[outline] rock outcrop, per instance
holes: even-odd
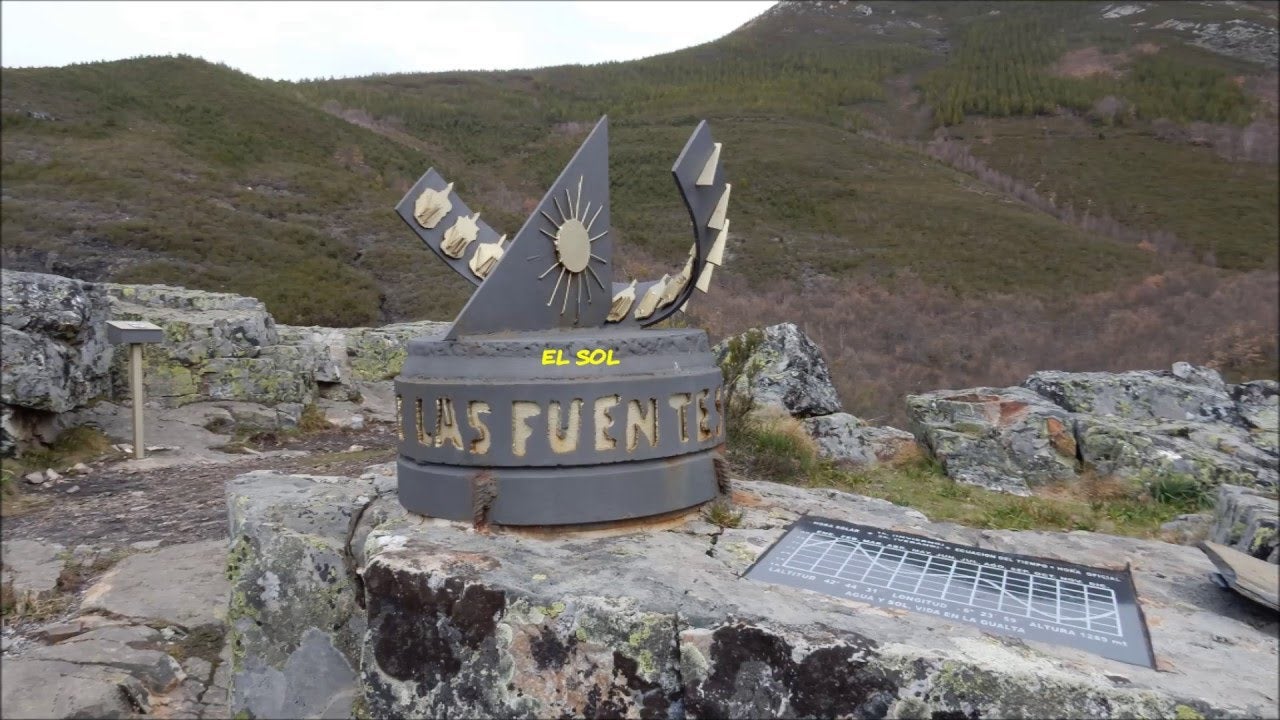
[[[747,332],[725,340],[714,347],[713,351],[730,387],[730,404],[751,413],[785,415],[799,420],[812,438],[820,456],[854,466],[868,466],[896,461],[916,455],[915,442],[910,433],[890,427],[870,426],[857,417],[843,411],[827,365],[818,347],[793,323],[785,323]]]
[[[144,346],[145,380],[147,398],[168,406],[215,400],[254,402],[271,405],[290,403],[300,406],[315,400],[315,381],[311,369],[314,364],[310,349],[282,344],[273,318],[260,301],[248,297],[165,286],[108,285],[114,318],[149,321],[165,329],[165,342]],[[127,398],[127,359],[117,358],[118,397]]]
[[[421,321],[376,327],[332,328],[313,326],[277,326],[282,343],[305,349],[312,363],[310,368],[322,396],[346,399],[353,399],[361,394],[362,385],[392,380],[399,373],[407,356],[407,342],[411,339],[436,332],[449,323]]]
[[[0,270],[0,446],[0,454],[10,454],[17,446],[35,442],[51,442],[57,430],[54,415],[75,409],[106,393],[109,387],[108,372],[112,356],[105,325],[109,314],[107,298],[102,286],[53,275]]]
[[[819,348],[791,322],[750,331],[721,343],[712,348],[718,363],[736,378],[731,391],[741,397],[749,398],[754,409],[773,408],[799,419],[840,412],[842,408],[828,368]]]
[[[1213,542],[1233,548],[1257,558],[1280,565],[1280,504],[1274,496],[1268,497],[1255,490],[1223,484],[1219,489],[1214,511],[1214,522],[1209,532],[1209,539]]]
[[[407,340],[437,330],[443,323],[427,321],[370,328],[336,328],[277,325],[260,301],[248,297],[163,286],[108,285],[114,317],[152,321],[165,329],[166,342],[145,348],[148,396],[172,406],[211,401],[235,401],[300,407],[321,398],[357,401],[367,384],[392,380],[403,365]]]
[[[907,397],[908,409],[914,433],[956,480],[1022,494],[1041,484],[1074,480],[1086,471],[1145,485],[1178,484],[1210,497],[1223,484],[1275,489],[1280,475],[1280,452],[1277,448],[1277,392],[1274,380],[1228,386],[1214,370],[1177,362],[1170,371],[1137,371],[1122,373],[1071,373],[1055,371],[1038,372],[1017,388],[982,388],[937,392]]]
[[[951,477],[958,481],[1015,494],[1029,494],[1032,486],[1076,478],[1077,472],[1077,448],[1073,433],[1073,419],[1071,414],[1031,391],[1021,388],[976,388],[960,391],[942,391],[907,397],[907,403],[913,431]]]
[[[147,404],[170,410],[196,404],[217,405],[209,412],[232,415],[236,427],[275,429],[295,426],[307,404],[318,403],[334,423],[357,428],[368,417],[393,420],[390,383],[404,362],[407,340],[437,330],[442,323],[425,321],[372,328],[297,327],[278,325],[260,300],[238,295],[156,285],[92,284],[52,275],[3,271],[3,378],[0,405],[0,453],[9,454],[29,445],[51,442],[62,428],[78,419],[70,415],[99,400],[128,402],[128,356],[107,344],[105,322],[110,319],[149,321],[164,328],[164,342],[144,346]],[[242,409],[254,407],[254,416],[241,423]]]
[[[719,528],[695,516],[638,532],[518,533],[410,516],[400,508],[390,481],[392,466],[382,466],[359,479],[251,473],[228,483],[228,503],[233,534],[231,623],[234,640],[231,712],[253,716],[494,717],[978,717],[1255,716],[1273,712],[1278,621],[1247,600],[1210,583],[1211,562],[1195,548],[1084,532],[1060,533],[986,531],[930,522],[918,511],[836,491],[734,481],[734,496],[743,515],[737,527]],[[740,574],[799,517],[808,513],[966,544],[1086,564],[1131,565],[1160,671],[1122,664],[1062,646],[985,635],[979,626],[911,610],[893,610],[743,579]]]

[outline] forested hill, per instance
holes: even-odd
[[[878,408],[903,389],[979,381],[1043,367],[1163,364],[1169,359],[1209,361],[1273,373],[1277,218],[1276,107],[1277,3],[927,2],[807,2],[780,4],[725,38],[678,52],[632,62],[511,71],[389,75],[292,83],[264,81],[193,58],[157,58],[3,72],[3,260],[7,267],[134,282],[165,282],[260,296],[284,322],[338,325],[453,315],[469,289],[439,267],[390,210],[415,177],[435,165],[499,231],[513,232],[600,114],[610,115],[613,219],[626,270],[647,278],[676,267],[689,233],[668,169],[698,118],[710,119],[735,188],[730,271],[694,310],[694,319],[725,333],[754,315],[790,313],[835,353],[850,406]],[[991,333],[994,326],[1018,329],[1011,339],[994,344],[956,336]]]

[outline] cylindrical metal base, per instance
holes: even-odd
[[[602,522],[638,518],[687,508],[712,500],[718,492],[712,451],[673,458],[585,467],[488,469],[481,474],[476,469],[423,464],[401,457],[398,464],[399,499],[406,509],[429,516],[462,521],[474,521],[482,514],[489,522],[506,525],[555,525]]]
[[[707,502],[717,494],[713,453],[723,442],[721,378],[703,330],[592,330],[444,339],[442,335],[411,340],[403,374],[395,381],[400,424],[399,497],[406,509],[435,517],[512,525],[549,525],[609,522],[667,513]]]

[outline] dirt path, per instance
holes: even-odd
[[[394,460],[396,439],[393,425],[371,424],[361,431],[332,430],[290,439],[260,449],[306,451],[306,455],[263,458],[244,456],[226,464],[175,466],[131,472],[111,463],[96,468],[88,475],[70,478],[63,484],[50,489],[23,487],[23,492],[32,495],[37,506],[21,514],[4,518],[1,534],[4,540],[24,539],[63,544],[70,549],[81,543],[100,547],[158,540],[164,545],[227,537],[224,485],[228,479],[256,469],[328,475],[360,474],[366,466]],[[65,493],[73,484],[79,488],[73,495]],[[365,448],[350,453],[352,446]]]

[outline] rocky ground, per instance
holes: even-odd
[[[23,513],[6,517],[3,526],[6,617],[2,634],[3,716],[8,717],[124,716],[229,717],[226,702],[228,649],[225,644],[227,522],[224,486],[227,479],[254,470],[312,474],[359,474],[366,465],[394,458],[394,430],[387,424],[371,423],[358,430],[332,429],[308,434],[261,438],[247,447],[259,454],[201,453],[200,464],[122,460],[92,462],[85,473],[22,488]]]
[[[71,548],[83,544],[104,548],[124,547],[137,542],[157,541],[166,544],[225,538],[227,534],[223,485],[227,479],[245,471],[262,470],[326,474],[358,473],[366,465],[394,458],[394,431],[389,425],[375,424],[358,431],[336,429],[283,440],[276,446],[259,445],[262,449],[291,451],[286,455],[229,455],[223,464],[168,465],[146,470],[137,469],[131,461],[100,465],[84,476],[68,476],[52,487],[26,485],[24,491],[41,506],[21,515],[4,518],[3,540],[20,539],[59,543]],[[38,503],[44,497],[51,502]]]

